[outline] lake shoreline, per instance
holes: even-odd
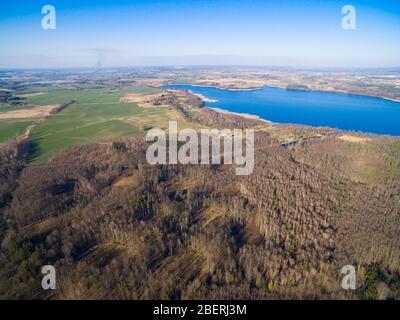
[[[250,114],[246,113],[233,112],[228,110],[214,107],[210,107],[206,106],[204,107],[207,108],[223,114],[228,114],[243,117],[247,119],[257,120],[263,122],[270,124],[273,124],[273,122],[263,118],[257,115]]]
[[[400,136],[399,128],[396,122],[400,117],[397,100],[386,97],[369,96],[344,92],[333,92],[317,90],[297,89],[292,89],[270,86],[249,90],[219,88],[218,86],[206,86],[186,84],[170,84],[160,88],[173,87],[202,95],[204,106],[216,111],[259,120],[265,123],[282,124],[296,124],[317,127],[328,127],[346,131],[355,131],[383,135]],[[316,96],[310,96],[309,92],[314,92]],[[228,99],[230,95],[234,95],[235,99]],[[298,91],[300,99],[296,100],[297,96]],[[233,91],[238,93],[228,94]]]
[[[382,96],[370,95],[355,93],[338,91],[330,90],[307,89],[301,89],[289,88],[274,86],[266,86],[262,88],[266,88],[268,87],[273,88],[278,88],[285,89],[291,91],[296,91],[313,92],[330,93],[348,95],[360,97],[365,97],[381,99],[400,103],[400,99],[395,99],[387,97]]]
[[[167,84],[167,86],[174,85],[182,86],[183,85],[187,85],[195,87],[203,87],[214,88],[222,90],[233,91],[254,91],[261,90],[265,88],[275,88],[284,89],[290,91],[318,92],[325,93],[331,93],[349,95],[374,98],[386,100],[394,102],[400,103],[400,99],[396,99],[383,96],[370,95],[364,94],[337,91],[333,90],[329,90],[307,89],[302,89],[288,88],[284,86],[277,86],[267,85],[258,87],[246,88],[227,88],[215,85],[206,85],[186,83],[175,83],[171,84]],[[210,101],[205,101],[208,102]]]

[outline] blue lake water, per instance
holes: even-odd
[[[299,91],[268,87],[256,90],[237,91],[227,90],[210,87],[183,85],[168,85],[163,88],[173,88],[189,90],[197,94],[201,94],[210,99],[219,100],[213,103],[207,102],[205,106],[219,108],[235,112],[257,115],[264,119],[279,123],[285,123],[302,124],[314,126],[327,126],[340,129],[365,132],[400,136],[400,103],[382,99],[362,96],[312,91]]]

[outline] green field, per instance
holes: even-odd
[[[33,130],[32,138],[35,144],[35,156],[32,162],[37,163],[44,162],[63,149],[73,145],[100,142],[106,142],[119,139],[123,137],[142,134],[146,127],[166,128],[170,119],[179,119],[179,115],[172,108],[164,107],[142,108],[135,103],[120,103],[119,99],[128,93],[158,93],[157,89],[141,87],[120,90],[116,92],[106,93],[104,89],[91,89],[79,91],[79,95],[74,97],[77,101],[59,113],[55,114],[44,123]],[[30,102],[36,104],[55,103],[55,93],[34,97]],[[72,98],[67,93],[62,92],[62,99]],[[185,125],[181,119],[177,125]]]
[[[18,106],[6,105],[2,105],[4,106],[0,106],[0,112],[6,112],[10,111],[23,110],[32,109],[32,106]]]
[[[80,90],[75,90],[67,88],[41,87],[21,92],[25,94],[40,92],[45,94],[26,97],[25,102],[29,106],[19,107],[9,106],[2,107],[2,111],[9,111],[24,108],[32,108],[39,106],[66,103],[72,100],[77,101],[60,112],[52,115],[43,123],[34,128],[31,136],[32,140],[32,150],[31,159],[33,163],[43,163],[63,149],[74,145],[107,142],[134,135],[143,134],[148,128],[156,128],[167,129],[168,121],[172,119],[177,120],[179,128],[188,127],[200,127],[196,125],[187,123],[183,117],[174,108],[165,106],[146,108],[139,107],[136,103],[121,103],[119,99],[128,93],[158,93],[158,89],[146,87],[134,87],[115,91],[113,90],[86,87]],[[35,119],[6,119],[0,121],[0,143],[21,134]]]
[[[44,123],[34,129],[32,135],[32,139],[35,145],[36,152],[33,162],[37,163],[44,162],[61,150],[65,148],[73,145],[108,141],[126,136],[135,135],[141,132],[139,128],[134,124],[124,121],[125,118],[139,113],[143,110],[135,104],[120,103],[119,99],[127,93],[140,92],[151,92],[155,89],[141,88],[133,88],[105,94],[104,89],[90,89],[77,91],[73,90],[61,90],[51,91],[47,94],[29,98],[29,103],[37,105],[42,105],[67,102],[73,99],[77,100],[77,102],[69,106],[61,112],[53,115]]]
[[[4,142],[8,140],[16,137],[22,134],[29,125],[33,123],[33,121],[37,118],[26,118],[22,119],[1,119],[0,122],[0,142]]]

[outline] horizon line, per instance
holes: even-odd
[[[71,67],[0,67],[0,71],[14,71],[30,70],[35,71],[58,70],[89,70],[98,71],[114,69],[127,69],[152,68],[213,68],[220,67],[218,68],[240,67],[261,68],[282,69],[280,68],[295,69],[314,69],[318,70],[331,69],[347,70],[350,69],[354,70],[356,69],[360,70],[367,69],[365,70],[388,69],[400,69],[400,65],[398,66],[328,66],[308,66],[278,65],[274,65],[230,64],[187,64],[183,65],[173,64],[166,65],[137,65],[115,66],[107,66],[99,67],[93,66]]]

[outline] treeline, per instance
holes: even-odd
[[[17,178],[28,161],[29,153],[29,142],[21,139],[17,139],[4,143],[0,143],[0,220],[1,230],[4,231],[5,225],[5,217],[4,213],[5,207],[12,201],[12,193],[16,187],[16,183]],[[1,231],[0,240],[5,233]]]

